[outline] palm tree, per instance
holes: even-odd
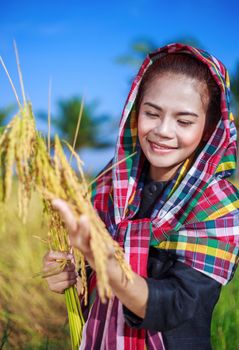
[[[3,126],[5,123],[8,117],[13,111],[15,109],[15,105],[11,104],[4,108],[0,108],[0,126]]]
[[[115,61],[119,64],[131,66],[132,68],[139,67],[145,57],[149,52],[154,51],[157,47],[156,43],[150,39],[146,38],[140,38],[142,39],[135,40],[130,44],[129,53],[116,57]]]
[[[238,61],[235,68],[233,73],[231,75],[231,83],[232,99],[233,105],[238,127],[239,127],[238,123],[239,113],[239,61]]]
[[[15,105],[11,104],[4,108],[0,108],[0,133],[4,130],[5,126],[5,125],[7,122],[7,120],[9,116],[13,111],[15,109]]]
[[[197,47],[203,48],[201,44],[196,38],[192,37],[188,37],[184,36],[186,37],[181,37],[173,39],[173,40],[157,44],[157,43],[152,40],[148,38],[140,38],[133,41],[130,45],[129,49],[129,53],[116,57],[116,61],[117,63],[130,66],[134,68],[138,68],[148,53],[153,51],[157,49],[158,47],[162,47],[170,42],[176,42],[185,44]]]
[[[78,137],[77,136],[75,147],[78,150],[84,147],[97,148],[102,148],[109,147],[113,144],[110,138],[111,132],[111,123],[110,118],[107,114],[101,115],[96,115],[97,102],[93,102],[88,104],[84,104],[83,109]],[[72,145],[73,143],[77,124],[81,107],[82,98],[77,96],[66,99],[59,100],[57,104],[57,112],[52,117],[52,124],[61,137]],[[41,113],[37,116],[46,121],[47,117],[46,113]]]
[[[238,133],[239,135],[239,61],[238,61],[235,68],[233,73],[231,76],[231,86],[232,96],[233,110],[235,118],[235,121]],[[238,163],[237,172],[235,175],[235,176],[238,181],[239,177],[239,160]],[[239,153],[239,143],[238,145],[238,155]]]

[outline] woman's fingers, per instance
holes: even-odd
[[[51,290],[58,293],[63,293],[65,289],[73,285],[76,285],[78,277],[78,273],[75,270],[75,266],[74,264],[70,262],[66,264],[62,270],[60,262],[54,261],[52,261],[45,265],[44,264],[45,279],[50,289]]]
[[[73,259],[73,255],[69,253],[65,252],[55,251],[50,251],[46,253],[47,254],[43,257],[43,261],[44,265],[46,262],[47,264],[54,261],[59,260],[71,260]]]
[[[71,286],[76,285],[77,281],[80,279],[78,274],[75,269],[75,266],[74,262],[73,255],[66,252],[50,251],[44,256],[43,261],[43,271],[45,275],[45,280],[46,280],[50,290],[59,293],[63,293],[65,289],[69,288]]]
[[[44,273],[45,277],[52,276],[59,274],[63,272],[75,272],[75,266],[73,263],[67,264],[65,266],[60,263],[56,262],[53,262],[49,264],[43,266],[43,275]]]
[[[90,227],[88,218],[86,216],[82,215],[78,221],[77,224],[77,228],[75,233],[70,235],[70,241],[72,245],[81,250],[84,254],[87,254],[91,251],[90,246]]]
[[[64,293],[65,289],[66,289],[76,284],[77,282],[76,278],[72,278],[74,279],[63,281],[61,281],[56,283],[50,284],[48,282],[49,287],[51,291],[56,292],[61,294]]]
[[[76,219],[69,206],[66,202],[60,199],[54,199],[52,202],[53,207],[58,210],[60,214],[68,229],[69,233],[70,241],[71,245],[81,250],[84,254],[88,254],[90,251],[89,240],[90,242],[90,226],[88,218],[86,216],[82,215],[79,220]]]
[[[53,199],[52,202],[53,207],[59,211],[62,218],[70,232],[74,233],[77,229],[77,222],[75,217],[71,210],[66,202],[60,199]]]
[[[43,265],[43,269],[47,270],[48,269],[53,269],[58,267],[62,269],[62,271],[74,271],[75,269],[75,264],[69,261],[66,263],[63,261],[52,261],[48,262]]]
[[[51,279],[51,282],[54,283],[60,283],[66,281],[72,280],[75,279],[75,282],[78,276],[78,275],[75,271],[66,271],[55,275],[50,276],[45,279]]]

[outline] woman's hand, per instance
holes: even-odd
[[[95,271],[95,264],[93,256],[90,245],[90,238],[91,240],[90,231],[90,224],[88,218],[84,215],[81,216],[79,220],[76,219],[72,211],[66,202],[62,200],[58,199],[54,199],[52,202],[53,207],[59,211],[60,215],[64,222],[68,230],[70,242],[71,246],[72,246],[80,250],[85,257],[88,262]]]
[[[75,265],[73,262],[73,255],[65,252],[61,252],[51,251],[44,256],[43,261],[43,272],[47,274],[53,274],[45,278],[48,284],[50,290],[59,293],[64,293],[64,290],[72,286],[77,284],[77,279],[78,275],[75,269]],[[63,270],[61,268],[61,264],[60,260],[68,260]],[[78,280],[78,285],[80,282]]]

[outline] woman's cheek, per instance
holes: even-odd
[[[138,129],[138,134],[142,137],[146,136],[151,133],[153,133],[153,131],[156,127],[157,129],[157,123],[154,122],[154,121],[147,119],[143,120],[139,120]]]
[[[147,134],[148,132],[148,129],[145,124],[139,123],[138,126],[138,136],[141,141]]]
[[[182,130],[182,132],[178,134],[178,145],[184,148],[189,148],[195,150],[199,144],[201,140],[202,136],[202,133],[200,132],[194,132],[193,130],[189,130],[185,131]]]

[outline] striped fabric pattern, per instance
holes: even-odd
[[[226,179],[234,173],[236,166],[237,134],[233,116],[230,110],[230,85],[228,73],[221,62],[206,52],[183,44],[170,44],[147,56],[140,69],[131,87],[122,115],[119,128],[119,134],[114,157],[108,166],[114,164],[114,168],[102,176],[92,188],[92,202],[113,238],[117,240],[124,249],[126,258],[132,266],[133,270],[142,276],[147,276],[147,264],[149,245],[172,252],[182,262],[224,284],[228,283],[232,278],[238,263],[239,255],[239,191]],[[197,158],[189,157],[180,167],[176,175],[168,184],[155,206],[150,219],[133,219],[139,207],[143,183],[143,173],[145,158],[141,151],[137,135],[137,125],[134,104],[140,82],[143,75],[152,62],[169,53],[185,52],[194,56],[207,65],[221,90],[221,117],[215,130],[205,146],[197,151]],[[106,304],[101,304],[94,286],[92,288],[93,301],[84,330],[83,340],[80,349],[115,349],[119,350],[158,349],[165,349],[161,333],[134,329],[127,326],[124,320],[121,303],[115,297]],[[124,161],[124,159],[136,151],[136,155]]]

